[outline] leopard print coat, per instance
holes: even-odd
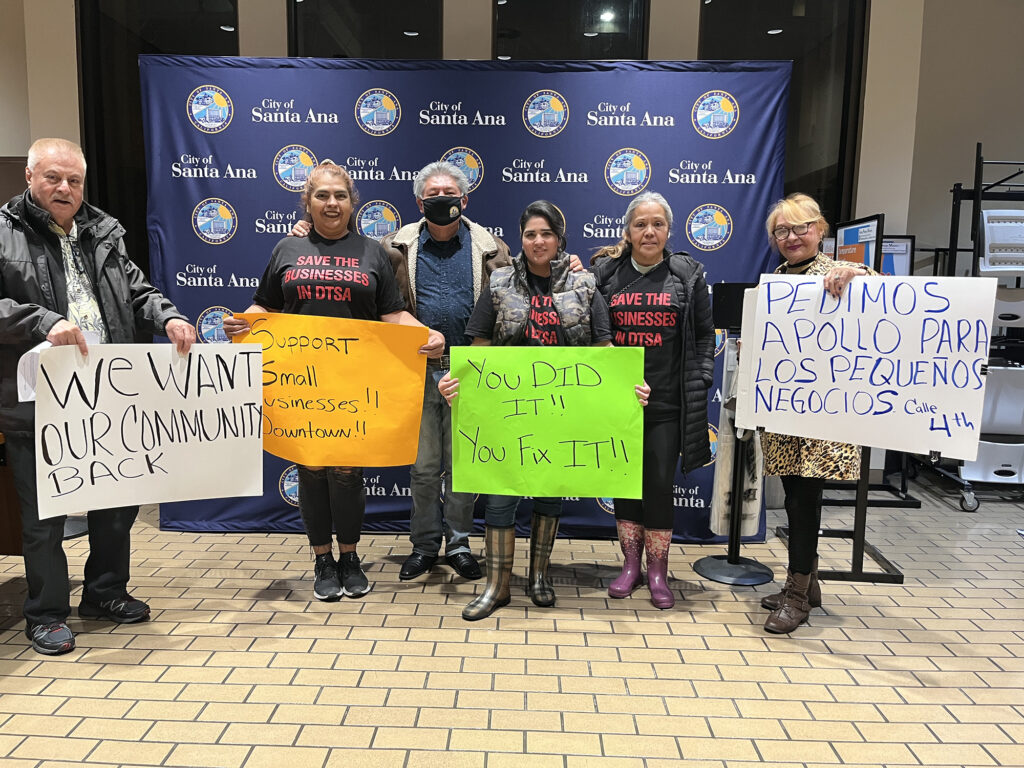
[[[857,480],[860,474],[861,450],[859,446],[843,443],[765,432],[761,432],[761,441],[764,454],[764,475],[793,475],[834,480]],[[813,261],[802,267],[790,270],[785,263],[775,270],[776,274],[826,275],[835,264],[832,259],[819,253]]]

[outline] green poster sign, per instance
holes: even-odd
[[[451,352],[451,375],[460,380],[459,393],[453,400],[453,491],[510,495],[641,498],[643,425],[642,410],[633,388],[643,381],[643,348],[628,347],[452,347]]]

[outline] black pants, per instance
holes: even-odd
[[[332,531],[336,533],[339,544],[354,545],[358,543],[365,513],[365,495],[362,467],[329,467],[316,470],[298,465],[300,514],[311,546],[317,547],[331,544]]]
[[[67,558],[63,549],[64,516],[39,520],[35,475],[36,463],[34,437],[30,434],[6,434],[6,450],[21,508],[23,553],[28,593],[24,605],[24,615],[29,625],[66,621],[70,613],[70,587]],[[136,506],[90,511],[88,515],[88,531],[90,550],[85,566],[83,597],[93,604],[123,597],[127,592],[130,564],[130,531],[139,510]]]
[[[673,501],[673,488],[680,452],[680,427],[677,419],[654,421],[644,420],[642,500],[614,498],[615,519],[636,522],[651,530],[674,529],[675,511]]]
[[[781,477],[785,492],[785,506],[787,514],[789,530],[788,550],[789,554],[789,567],[791,571],[803,574],[810,573],[817,551],[821,515],[822,493],[826,479],[789,475],[785,475]]]

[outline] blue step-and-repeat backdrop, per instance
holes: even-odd
[[[298,196],[313,165],[328,158],[348,168],[359,190],[358,229],[375,239],[419,218],[413,192],[415,171],[434,160],[447,159],[464,169],[472,185],[466,215],[519,249],[518,218],[525,205],[541,197],[558,205],[567,223],[568,249],[587,260],[594,249],[620,239],[622,216],[631,197],[644,190],[661,192],[671,204],[675,219],[670,248],[687,251],[706,266],[708,282],[752,281],[774,263],[762,224],[769,206],[782,195],[790,62],[519,62],[389,61],[144,56],[140,58],[149,192],[148,224],[153,282],[196,323],[204,343],[226,342],[219,320],[225,310],[244,310],[277,242],[301,215]],[[261,498],[221,499],[161,505],[162,528],[197,531],[299,531],[295,467],[273,456],[264,455],[265,492]],[[367,470],[367,529],[399,531],[408,529],[410,499],[407,467]],[[713,464],[676,479],[676,538],[685,541],[713,541],[709,525]],[[615,536],[610,499],[567,499],[561,531],[574,536]],[[720,364],[709,412],[713,446],[718,422]],[[529,515],[529,503],[522,504],[521,520]]]

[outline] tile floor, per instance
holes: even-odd
[[[324,605],[312,600],[309,555],[299,535],[194,535],[159,531],[151,510],[136,524],[133,592],[153,605],[153,621],[126,628],[72,618],[79,649],[51,660],[28,650],[19,616],[23,577],[19,558],[0,557],[0,766],[49,767],[89,765],[281,768],[379,766],[619,768],[793,766],[1024,766],[1024,537],[1024,503],[984,501],[978,514],[965,514],[928,477],[920,510],[871,510],[869,539],[907,575],[904,586],[827,582],[824,608],[789,638],[765,635],[758,600],[770,587],[732,589],[699,579],[689,565],[722,547],[672,546],[672,569],[680,601],[672,612],[653,610],[643,591],[624,601],[607,600],[604,589],[619,559],[613,542],[559,540],[554,553],[558,607],[537,610],[522,593],[526,545],[519,539],[514,602],[490,619],[470,625],[460,618],[461,607],[481,585],[455,582],[445,567],[412,584],[397,580],[407,543],[396,535],[367,534],[361,549],[375,590],[367,598]],[[781,571],[785,547],[772,536],[767,544],[748,546],[744,553]],[[850,545],[834,540],[823,543],[823,560],[842,568]],[[87,545],[81,538],[67,545],[73,574],[80,574]],[[826,525],[849,526],[849,509],[826,509]]]

